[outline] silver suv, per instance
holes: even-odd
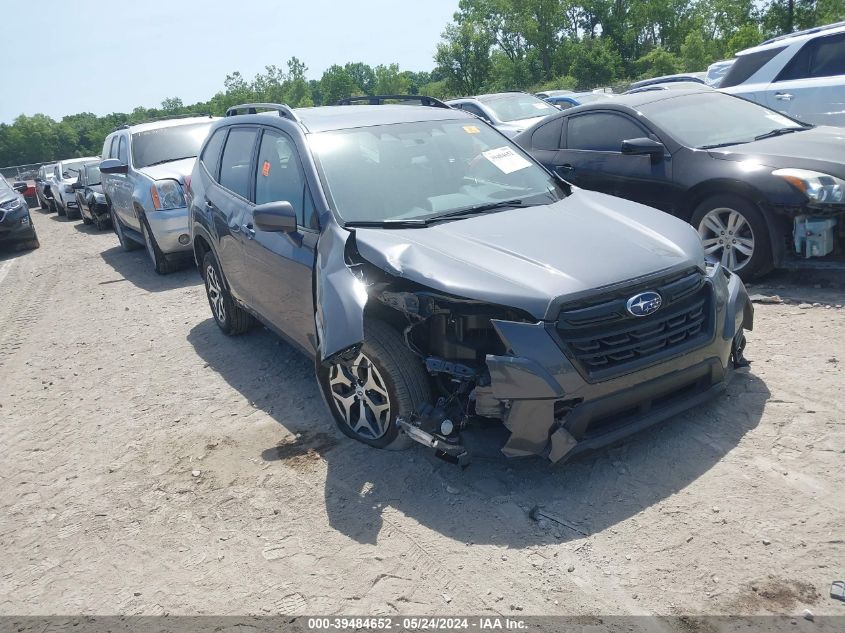
[[[120,127],[105,138],[100,167],[103,189],[115,231],[124,250],[133,250],[144,246],[158,274],[166,274],[177,270],[183,262],[191,259],[192,252],[188,227],[188,212],[184,190],[185,178],[190,175],[196,156],[215,118],[194,116]]]

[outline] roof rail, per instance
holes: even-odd
[[[771,43],[791,38],[825,31],[841,27],[845,27],[845,21],[842,21],[833,23],[804,30],[790,33],[765,40],[761,45],[765,45]]]
[[[194,113],[176,114],[146,119],[142,121],[125,123],[115,128],[113,131],[124,129],[127,129],[133,126],[162,121],[185,118],[194,118],[205,117],[212,118],[212,113]]]
[[[278,112],[280,117],[286,118],[300,123],[300,119],[289,105],[284,104],[264,103],[247,103],[230,107],[226,111],[225,116],[228,117],[238,115],[241,110],[246,110],[245,114],[256,114],[258,109],[274,110]]]
[[[419,101],[422,106],[434,107],[451,109],[452,108],[440,100],[426,95],[366,95],[362,96],[354,96],[341,99],[335,103],[339,106],[350,105],[357,103],[365,103],[371,105],[383,105],[385,101],[393,100],[394,101]]]

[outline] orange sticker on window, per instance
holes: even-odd
[[[475,126],[463,126],[463,129],[466,133],[471,134],[476,134],[480,133],[479,127]]]
[[[262,174],[265,178],[269,175],[270,169],[270,165],[269,161],[265,161],[263,164],[262,170]]]

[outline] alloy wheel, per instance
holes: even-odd
[[[329,387],[334,406],[346,425],[357,435],[372,440],[381,438],[388,432],[391,416],[390,399],[385,381],[377,368],[367,356],[362,353],[350,364],[334,364],[329,370]]]
[[[207,292],[215,317],[220,324],[225,324],[226,320],[226,313],[223,294],[222,287],[214,266],[209,265],[206,270],[206,284]]]
[[[710,255],[720,261],[722,265],[734,272],[739,271],[748,264],[754,254],[755,238],[752,228],[744,216],[738,211],[728,208],[717,208],[708,212],[701,220],[698,229],[706,255]]]

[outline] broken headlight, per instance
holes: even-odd
[[[809,170],[788,168],[775,170],[771,174],[784,179],[807,196],[810,202],[826,204],[845,204],[845,181],[830,175]]]

